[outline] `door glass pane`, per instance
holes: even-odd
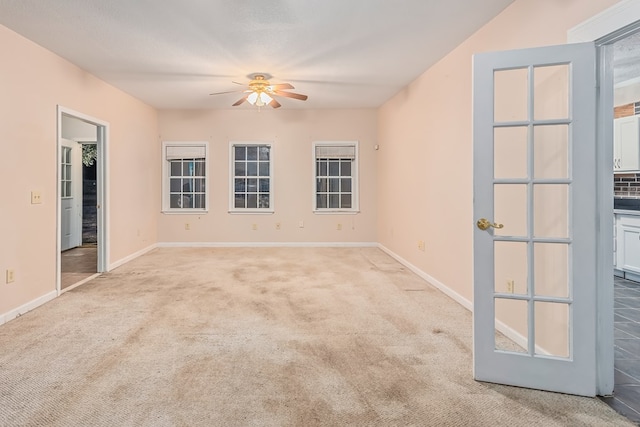
[[[494,71],[494,121],[499,122],[522,121],[527,120],[528,116],[528,68],[523,68],[519,69]]]
[[[569,357],[569,321],[569,305],[562,303],[535,302],[534,308],[535,324],[535,350],[536,354],[563,357]]]
[[[564,119],[568,118],[569,91],[569,64],[562,64],[560,65],[535,67],[533,72],[534,76],[534,117],[536,120],[547,119]]]
[[[528,263],[527,258],[527,242],[516,242],[494,241],[494,269],[495,286],[494,288],[496,293],[508,293],[527,294],[527,289]]]
[[[568,168],[569,156],[568,131],[568,125],[548,125],[534,127],[534,178],[569,178]]]
[[[528,177],[527,166],[527,127],[522,126],[520,127],[503,127],[494,129],[494,178],[524,178]]]
[[[540,296],[565,297],[569,297],[569,285],[568,264],[569,248],[568,244],[560,243],[534,243],[534,259],[535,295]]]
[[[534,237],[541,237],[568,238],[568,184],[535,184],[533,192],[534,202]]]
[[[499,229],[495,229],[495,234],[501,236],[527,236],[527,184],[494,184],[494,221],[503,224],[505,228]]]
[[[528,353],[528,305],[526,301],[499,298],[495,298],[495,350],[523,353]]]

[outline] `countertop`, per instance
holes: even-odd
[[[640,212],[640,199],[634,199],[618,197],[613,198],[613,213],[623,213],[631,215],[634,215],[634,211]],[[626,211],[624,212],[616,212],[618,211]]]
[[[614,214],[617,215],[631,215],[640,216],[640,210],[617,209],[616,209],[614,209]]]

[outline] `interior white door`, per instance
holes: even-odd
[[[596,133],[596,48],[592,43],[478,54],[474,56],[474,258],[474,376],[476,380],[589,396],[596,393],[596,201],[595,197]]]
[[[61,241],[61,250],[67,250],[82,245],[82,162],[82,145],[74,141],[63,139],[61,144],[60,167],[60,177]]]

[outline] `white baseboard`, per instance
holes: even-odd
[[[156,247],[195,248],[249,248],[254,247],[258,248],[263,247],[344,247],[348,248],[369,247],[378,247],[378,244],[374,242],[159,242]]]
[[[437,288],[451,298],[470,311],[473,312],[473,303],[444,284],[412,264],[397,254],[387,248],[383,244],[378,244],[379,248],[402,264],[416,274]]]
[[[110,271],[129,262],[150,251],[158,247],[158,244],[153,244],[149,246],[127,256],[115,262],[110,264],[107,271]]]
[[[473,303],[442,283],[398,255],[381,244],[377,244],[379,248],[423,279],[431,284],[468,310],[473,312]],[[528,349],[527,339],[515,330],[499,320],[496,323],[496,329],[508,338],[524,349]],[[536,345],[536,354],[543,355],[550,355],[550,353],[540,346]]]
[[[21,306],[6,313],[0,315],[0,325],[10,321],[50,301],[57,297],[57,291],[51,291]]]
[[[103,273],[96,273],[76,283],[65,288],[60,290],[60,295],[66,292],[76,288],[84,284],[101,275]]]

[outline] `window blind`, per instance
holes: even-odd
[[[166,146],[166,160],[189,159],[205,159],[205,146],[202,145],[198,146],[179,145],[175,146]]]
[[[355,149],[355,145],[342,145],[338,146],[318,145],[315,152],[316,158],[327,159],[349,159],[354,160],[356,156]]]

